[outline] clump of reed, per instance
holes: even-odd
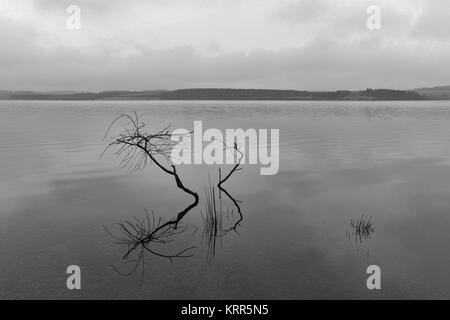
[[[221,202],[217,200],[217,196],[215,187],[214,187],[209,180],[209,185],[205,187],[205,195],[206,201],[205,208],[205,212],[202,212],[202,218],[204,227],[203,229],[202,242],[205,241],[207,245],[207,260],[209,263],[215,254],[216,246],[221,240],[223,229],[222,223],[223,219],[223,212],[221,206]]]
[[[351,219],[350,222],[351,233],[347,232],[347,237],[350,238],[352,234],[352,236],[356,239],[354,240],[361,243],[364,240],[369,239],[374,232],[374,223],[372,220],[372,216],[369,217],[362,215],[355,220]]]

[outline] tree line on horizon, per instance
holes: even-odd
[[[294,101],[299,100],[341,100],[345,101],[360,100],[422,100],[437,99],[432,95],[428,95],[426,91],[419,91],[423,89],[411,90],[373,89],[368,89],[361,91],[340,90],[334,91],[310,91],[288,90],[260,89],[233,89],[211,88],[195,88],[193,89],[141,91],[126,91],[122,90],[118,91],[86,92],[44,92],[22,91],[0,91],[0,99],[7,100],[290,100]],[[443,94],[440,98],[446,99],[450,99],[450,88],[448,95]]]

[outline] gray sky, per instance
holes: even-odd
[[[269,88],[318,90],[357,89],[388,87],[401,89],[439,85],[450,85],[450,0],[252,0],[69,0],[0,0],[0,89],[13,90],[89,90],[94,91],[116,89],[142,90],[147,89],[168,89],[198,87]],[[367,7],[372,4],[381,6],[381,30],[370,31],[366,28]],[[66,25],[67,15],[66,10],[69,5],[78,5],[81,10],[81,30],[69,30]]]

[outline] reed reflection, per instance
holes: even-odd
[[[373,235],[375,231],[374,227],[374,223],[371,216],[369,217],[362,215],[356,219],[350,219],[349,228],[346,232],[346,236],[349,241],[353,241],[355,243],[358,254],[360,252],[360,248],[363,242],[370,240]],[[367,249],[366,255],[369,256],[369,249]]]

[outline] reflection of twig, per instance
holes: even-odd
[[[226,233],[232,230],[234,230],[237,234],[237,227],[243,219],[243,217],[240,206],[239,205],[240,201],[234,198],[227,190],[222,187],[222,184],[226,182],[234,172],[238,171],[242,169],[240,166],[243,156],[243,154],[239,149],[235,141],[234,144],[233,150],[234,150],[239,153],[240,157],[237,163],[226,176],[222,179],[221,176],[221,170],[219,167],[219,181],[218,185],[217,185],[220,191],[226,194],[228,198],[232,201],[236,208],[239,214],[239,218],[232,227],[229,228],[223,231]]]
[[[170,254],[162,253],[158,250],[149,246],[150,242],[143,242],[142,238],[149,234],[154,234],[151,243],[155,245],[161,244],[161,245],[169,243],[173,241],[175,236],[179,235],[188,230],[187,226],[181,223],[177,229],[168,227],[166,228],[160,228],[163,224],[162,218],[155,220],[155,216],[153,212],[149,213],[146,209],[146,217],[141,220],[135,218],[132,220],[126,220],[118,223],[119,229],[119,235],[111,233],[105,226],[106,232],[115,239],[115,244],[126,246],[128,249],[127,255],[131,253],[131,248],[135,248],[135,258],[123,258],[128,263],[135,263],[134,267],[128,272],[119,271],[115,266],[111,266],[115,271],[122,275],[130,275],[135,272],[140,265],[142,265],[142,276],[144,276],[145,256],[145,251],[160,257],[169,259],[171,262],[176,258],[187,258],[193,256],[189,252],[194,246],[189,247],[178,252]],[[137,250],[136,244],[139,244],[139,250]],[[155,232],[158,228],[159,231]]]
[[[202,213],[202,217],[204,226],[202,238],[202,242],[206,239],[207,247],[207,262],[210,263],[215,254],[217,243],[222,241],[222,237],[226,235],[229,231],[233,230],[237,233],[237,227],[243,219],[243,217],[239,203],[241,202],[235,198],[221,185],[224,183],[231,177],[233,173],[242,169],[239,167],[244,154],[239,149],[235,142],[232,148],[227,147],[224,142],[225,149],[231,149],[235,152],[239,153],[240,156],[238,162],[222,180],[222,172],[219,167],[219,181],[217,186],[219,193],[217,202],[217,196],[215,187],[212,185],[210,179],[208,187],[205,187],[206,205],[205,209],[205,214]],[[232,201],[239,214],[239,218],[233,225],[233,226],[227,229],[223,229],[223,215],[224,211],[222,207],[222,199],[221,194],[223,192]],[[227,219],[230,215],[233,216],[233,210],[227,209],[226,213]]]
[[[108,128],[104,140],[114,124],[120,119],[127,119],[126,128],[108,144],[102,155],[111,148],[115,148],[114,155],[121,158],[121,165],[128,168],[133,171],[143,169],[146,165],[148,160],[154,163],[164,172],[174,177],[177,187],[193,197],[194,201],[189,205],[178,213],[174,219],[163,222],[160,218],[156,224],[150,221],[148,213],[146,219],[141,221],[135,219],[135,222],[125,221],[119,223],[119,230],[122,234],[122,237],[113,236],[119,243],[127,246],[127,251],[123,257],[125,261],[133,251],[140,247],[140,251],[138,255],[138,263],[142,262],[144,252],[146,251],[158,256],[170,259],[175,258],[188,257],[182,254],[193,248],[191,247],[186,249],[177,254],[171,255],[162,254],[149,247],[150,243],[167,243],[169,238],[179,233],[175,231],[183,218],[189,211],[198,205],[199,201],[199,197],[197,193],[184,186],[180,178],[174,165],[169,168],[163,165],[156,157],[161,156],[165,159],[169,160],[171,150],[176,144],[173,138],[173,134],[169,132],[167,127],[155,133],[150,134],[145,131],[145,123],[142,122],[135,111],[132,115],[124,114],[114,119]]]

